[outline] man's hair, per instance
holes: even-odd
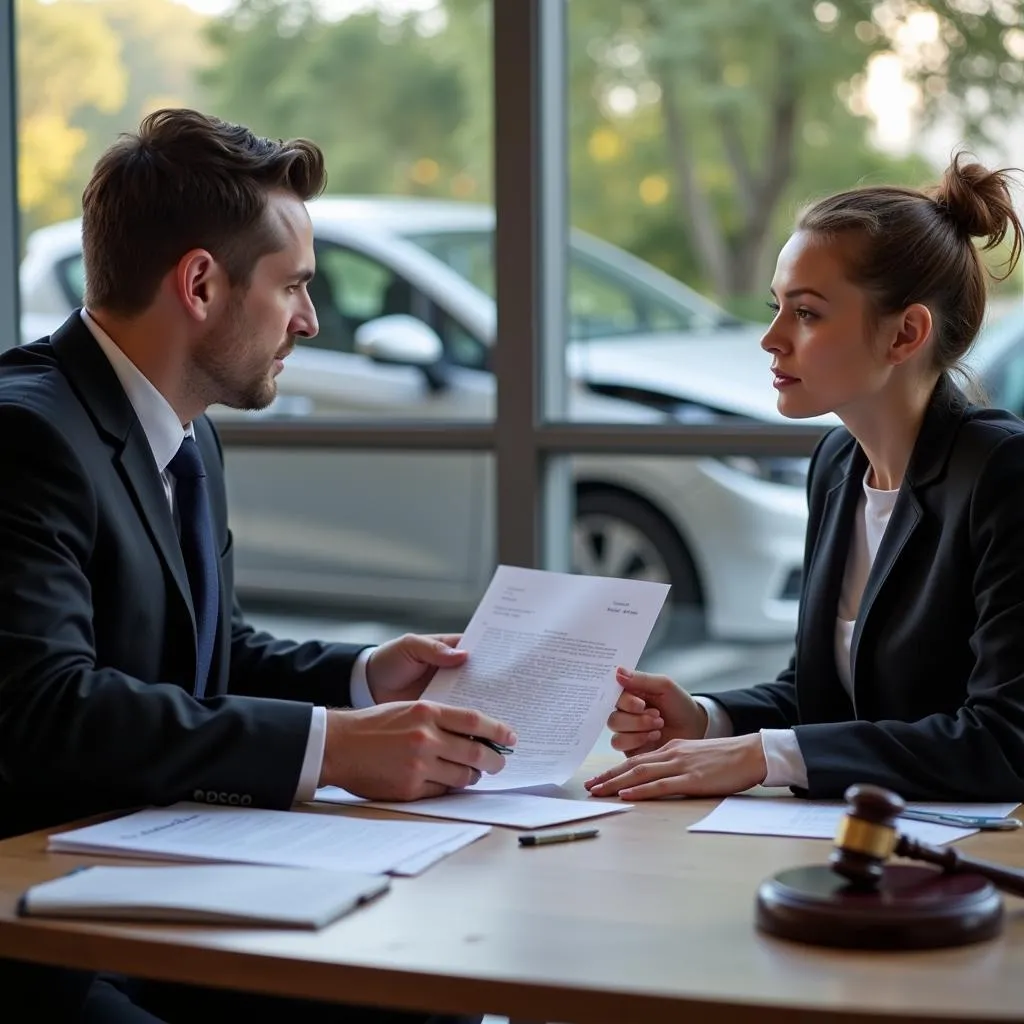
[[[187,109],[161,109],[144,118],[136,134],[123,134],[99,159],[83,195],[83,246],[87,305],[128,316],[140,313],[152,303],[162,279],[188,250],[204,248],[225,268],[231,286],[247,286],[258,259],[283,247],[284,242],[264,216],[269,191],[282,189],[305,201],[321,193],[327,181],[323,153],[314,143],[304,140],[277,141],[257,136],[250,129]]]

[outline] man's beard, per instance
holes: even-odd
[[[246,342],[250,331],[238,301],[227,310],[220,321],[206,333],[197,349],[194,363],[206,405],[220,404],[235,409],[253,411],[266,408],[276,399],[277,387],[272,361],[256,363],[256,355],[249,350]]]

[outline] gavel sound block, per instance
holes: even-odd
[[[760,885],[756,901],[756,924],[762,931],[786,939],[827,946],[882,949],[920,949],[966,944],[989,939],[1000,933],[1003,923],[1003,904],[996,887],[1024,897],[1024,873],[967,857],[952,848],[931,847],[896,832],[895,823],[905,804],[896,794],[875,786],[852,786],[846,791],[847,811],[839,826],[829,864],[798,867],[781,872]],[[892,854],[931,863],[938,867],[886,864]]]

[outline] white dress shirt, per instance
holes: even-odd
[[[95,339],[114,370],[138,419],[150,447],[169,505],[174,508],[174,477],[166,470],[184,438],[195,436],[192,425],[183,426],[167,400],[83,308],[80,317]],[[310,730],[295,796],[295,802],[312,800],[317,788],[322,768],[326,736],[326,708],[315,706],[312,712]],[[353,667],[350,682],[350,696],[354,707],[368,707],[374,704],[366,677],[366,665],[373,648],[367,648],[360,653]]]
[[[863,591],[897,498],[899,490],[880,490],[867,485],[871,470],[869,466],[863,482],[863,493],[859,502],[839,601],[834,640],[837,671],[844,690],[852,697],[851,643]],[[760,734],[768,773],[762,785],[808,787],[807,769],[793,729],[761,729]],[[712,698],[699,696],[694,698],[706,710],[708,717],[705,739],[733,736],[732,722],[725,708]]]

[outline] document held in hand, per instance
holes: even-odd
[[[18,913],[25,916],[203,923],[318,929],[389,889],[390,880],[385,876],[328,870],[244,865],[184,865],[180,866],[91,866],[29,888],[19,900]]]
[[[472,791],[506,790],[567,782],[592,750],[622,690],[614,678],[617,665],[635,668],[670,589],[667,584],[499,566],[463,635],[460,646],[470,653],[464,666],[438,671],[424,692],[423,699],[479,710],[512,726],[519,740],[500,774],[481,778]]]

